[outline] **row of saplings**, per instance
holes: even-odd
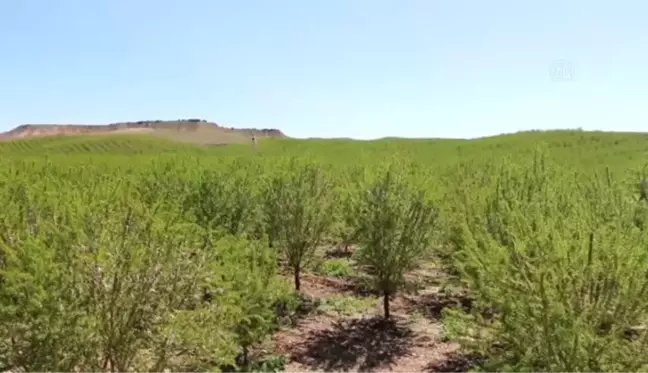
[[[559,255],[563,247],[587,239],[574,235],[567,221],[584,219],[577,207],[587,205],[570,195],[568,208],[559,204],[569,188],[550,180],[561,180],[541,166],[534,165],[533,172],[516,172],[504,169],[500,175],[494,175],[497,182],[478,199],[472,175],[460,175],[451,205],[455,208],[447,222],[451,227],[449,241],[451,269],[458,271],[476,298],[471,315],[457,310],[446,310],[446,331],[467,347],[491,359],[481,368],[497,370],[553,369],[582,370],[594,367],[601,371],[601,353],[587,350],[598,348],[603,341],[618,340],[613,335],[586,342],[578,338],[592,338],[582,331],[590,324],[596,329],[601,320],[584,317],[563,336],[562,322],[571,322],[569,313],[561,315],[560,307],[573,307],[573,301],[560,298],[560,292],[549,292],[548,287],[563,286],[559,277],[542,277],[545,271],[555,271],[561,259],[550,255]],[[357,173],[341,189],[318,164],[305,164],[285,172],[275,172],[263,181],[260,195],[255,196],[245,185],[250,185],[249,173],[223,181],[222,174],[206,175],[190,203],[203,226],[225,227],[232,234],[245,233],[258,238],[260,232],[247,232],[245,211],[250,212],[262,200],[263,233],[268,235],[270,243],[294,275],[294,287],[299,292],[301,270],[332,227],[345,243],[355,242],[359,247],[355,257],[359,265],[373,280],[374,289],[383,297],[385,319],[390,318],[389,299],[404,283],[404,275],[425,257],[438,219],[438,211],[424,189],[408,178],[408,174],[394,168],[372,175]],[[589,277],[579,280],[586,284],[594,283],[596,297],[614,297],[608,278],[598,285],[600,274],[585,272]],[[558,221],[563,230],[545,231],[541,229]],[[530,338],[519,333],[533,330],[532,326],[541,326]],[[585,307],[593,296],[584,292],[585,300],[576,300]],[[597,304],[597,313],[609,306]],[[585,364],[573,363],[589,356]],[[226,200],[231,204],[229,208],[221,209]],[[335,226],[335,218],[342,219],[342,224]],[[547,200],[550,191],[558,194]],[[596,191],[604,195],[607,190]]]
[[[247,233],[245,214],[254,208],[258,200],[262,200],[263,234],[269,236],[269,244],[280,256],[281,262],[293,273],[295,291],[299,292],[301,288],[301,272],[331,231],[335,231],[345,246],[354,243],[360,244],[355,256],[358,263],[372,279],[375,291],[382,296],[385,320],[390,318],[389,298],[404,284],[406,273],[415,267],[428,251],[438,216],[438,210],[424,189],[415,187],[404,174],[391,167],[371,176],[355,174],[357,185],[346,185],[341,190],[322,168],[314,164],[303,164],[292,168],[290,172],[278,172],[269,176],[260,198],[255,200],[250,191],[249,172],[240,176],[230,174],[227,180],[223,182],[222,174],[204,175],[189,203],[198,221],[206,227],[218,227],[228,229],[231,234]],[[243,346],[242,366],[247,364],[247,346]],[[230,208],[222,209],[223,203],[231,203]],[[261,234],[253,231],[250,235],[260,238]],[[363,180],[364,188],[358,187]]]
[[[350,184],[340,185],[331,179],[327,169],[312,163],[299,163],[290,165],[288,172],[276,172],[270,175],[260,196],[255,197],[250,190],[249,172],[237,176],[228,172],[226,181],[223,173],[204,175],[195,193],[187,201],[199,223],[204,226],[224,228],[232,235],[245,233],[258,239],[265,235],[269,238],[269,245],[278,251],[283,262],[293,273],[295,290],[300,291],[302,270],[332,230],[345,247],[357,242],[360,248],[356,253],[357,263],[372,277],[376,292],[384,296],[384,318],[389,318],[389,299],[404,282],[404,275],[416,266],[428,252],[439,214],[437,206],[424,188],[418,187],[397,166],[391,166],[369,176],[365,169],[357,168],[350,178]],[[263,224],[254,224],[251,230],[245,224],[252,219],[251,212],[260,199]],[[223,204],[230,204],[229,208],[223,208]]]
[[[456,190],[451,190],[449,204],[447,240],[452,269],[459,273],[475,298],[470,315],[454,309],[444,311],[446,332],[469,349],[488,359],[481,369],[569,371],[644,370],[648,367],[648,334],[642,326],[648,306],[648,236],[633,223],[638,207],[635,200],[625,198],[626,191],[609,174],[586,185],[575,182],[539,155],[528,168],[504,165],[496,175],[481,175],[492,180],[478,187],[479,170],[468,170],[474,174],[457,173]],[[428,251],[439,212],[426,194],[426,188],[418,187],[407,174],[392,167],[370,176],[358,174],[342,189],[336,187],[319,166],[310,164],[268,176],[261,194],[263,214],[263,232],[294,274],[294,288],[299,291],[302,268],[339,217],[344,221],[336,228],[345,243],[358,242],[357,262],[373,279],[375,290],[384,296],[384,318],[389,318],[389,299],[404,282],[404,276]],[[229,208],[224,215],[208,203],[217,182],[205,178],[202,198],[190,204],[201,207],[204,222],[228,228],[233,234],[245,229],[244,209]],[[241,178],[239,183],[221,184],[221,193],[240,207],[249,207],[260,200],[241,187],[246,180]],[[252,236],[261,237],[260,232],[251,232]],[[211,198],[221,204],[224,198]]]
[[[219,366],[234,369],[273,370],[281,367],[253,364],[248,359],[249,348],[261,341],[276,328],[275,304],[295,301],[276,274],[279,255],[295,274],[295,288],[299,291],[301,270],[325,236],[335,227],[335,209],[345,205],[344,239],[361,243],[357,259],[372,277],[385,300],[385,317],[389,317],[389,296],[397,290],[405,274],[427,250],[437,213],[422,189],[414,188],[404,174],[392,168],[372,177],[365,189],[349,188],[346,203],[340,204],[340,193],[321,167],[309,164],[269,176],[263,196],[263,229],[248,231],[247,216],[259,200],[249,192],[248,174],[243,172],[222,184],[206,175],[185,199],[172,195],[173,183],[158,177],[135,180],[135,194],[121,181],[88,180],[88,193],[80,193],[59,181],[60,191],[44,194],[41,187],[19,179],[0,187],[0,203],[5,207],[0,222],[0,250],[2,265],[0,276],[0,369],[7,370],[44,371],[161,371],[165,369],[199,371]],[[187,212],[192,211],[198,225],[187,221]],[[161,183],[157,188],[145,183]]]
[[[358,243],[357,259],[385,300],[385,317],[389,317],[389,297],[403,284],[404,276],[426,253],[439,214],[417,178],[393,167],[374,174],[356,173],[341,186],[332,181],[322,167],[308,163],[264,175],[260,194],[253,193],[254,173],[243,170],[224,180],[222,173],[207,174],[188,189],[185,181],[155,175],[135,180],[136,196],[130,195],[125,181],[87,180],[81,194],[61,180],[46,186],[19,179],[0,185],[0,255],[0,368],[4,371],[121,371],[204,370],[233,363],[243,349],[242,369],[271,370],[270,366],[250,366],[244,357],[251,346],[263,340],[276,326],[275,303],[293,299],[276,274],[278,254],[294,273],[295,287],[299,291],[301,270],[323,239],[334,229],[344,241]],[[642,326],[648,307],[648,233],[635,225],[636,199],[629,199],[611,177],[575,185],[570,175],[535,161],[531,167],[502,167],[498,174],[486,175],[476,169],[458,170],[444,205],[451,262],[474,297],[472,314],[446,312],[445,331],[489,360],[483,369],[566,371],[637,371],[648,367],[648,336]]]

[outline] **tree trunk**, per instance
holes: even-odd
[[[300,267],[298,266],[296,267],[294,267],[294,281],[295,289],[296,291],[300,291],[301,286],[300,279]]]
[[[249,356],[248,348],[247,346],[243,346],[242,351],[243,349],[243,354],[242,358],[243,366],[247,368],[249,360],[248,354]]]
[[[390,317],[389,304],[389,291],[384,291],[383,298],[384,317],[387,321]]]

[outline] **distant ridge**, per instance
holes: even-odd
[[[287,136],[277,129],[236,128],[226,127],[201,119],[183,119],[179,120],[155,120],[128,122],[122,122],[103,125],[79,125],[71,124],[67,125],[55,124],[24,124],[4,133],[0,133],[0,140],[9,140],[43,136],[119,134],[137,132],[149,133],[177,140],[207,144],[221,144],[250,142],[253,136],[258,137],[286,138]]]

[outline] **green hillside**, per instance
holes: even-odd
[[[88,154],[107,155],[105,154],[126,155],[183,152],[199,152],[203,150],[201,147],[182,143],[145,134],[118,134],[120,135],[51,136],[12,140],[0,142],[0,154],[10,156],[25,156],[58,155],[67,154],[71,155]]]
[[[446,139],[403,139],[395,138],[366,141],[340,139],[263,139],[258,146],[259,152],[263,157],[305,156],[329,163],[355,163],[359,164],[380,162],[396,155],[432,165],[452,164],[463,161],[482,161],[501,157],[526,158],[539,148],[545,149],[548,155],[560,163],[589,167],[607,166],[614,167],[638,167],[648,158],[648,134],[638,133],[621,133],[570,131],[525,132],[470,140]],[[251,144],[234,144],[219,146],[207,146],[184,143],[145,134],[123,134],[125,135],[61,136],[43,137],[0,142],[0,154],[6,156],[97,155],[144,155],[193,153],[208,156],[257,156]]]
[[[372,141],[263,138],[256,149],[249,144],[195,145],[144,134],[47,137],[0,143],[0,371],[470,371],[648,371],[648,185],[639,182],[648,175],[648,136],[644,134],[571,131],[521,132],[473,140],[388,138]]]

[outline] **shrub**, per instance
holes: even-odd
[[[243,161],[235,161],[223,170],[210,170],[203,173],[187,199],[188,208],[193,214],[198,224],[207,229],[222,229],[233,235],[246,234],[253,234],[260,223],[259,208],[259,202],[255,187],[260,177],[249,170]]]
[[[396,171],[395,166],[391,166],[388,170],[380,174],[363,197],[361,213],[359,219],[359,238],[361,246],[357,254],[358,263],[373,277],[375,289],[383,296],[384,315],[386,319],[390,317],[389,308],[389,297],[405,284],[405,273],[414,268],[425,255],[428,250],[437,216],[437,211],[427,199],[423,189],[416,188],[407,182],[407,179]]]
[[[272,307],[288,291],[277,278],[275,254],[262,242],[255,243],[201,227],[185,219],[181,204],[163,200],[151,204],[135,179],[133,184],[117,178],[107,183],[84,172],[72,177],[86,178],[86,188],[70,188],[71,182],[51,169],[52,176],[60,177],[56,189],[44,187],[48,180],[32,183],[27,175],[16,175],[12,183],[16,189],[0,187],[0,203],[7,208],[0,217],[0,358],[4,370],[50,371],[118,371],[205,370],[224,364],[233,364],[240,347],[245,349],[273,330],[276,320]]]
[[[335,224],[335,231],[346,253],[349,253],[348,249],[350,245],[357,243],[358,239],[359,220],[362,206],[362,195],[367,171],[366,167],[359,166],[351,169],[345,176],[344,182],[339,185],[337,193],[340,197],[336,206],[338,218]]]
[[[270,240],[275,242],[293,272],[295,289],[300,291],[300,273],[304,264],[312,258],[314,251],[331,226],[333,219],[333,186],[323,167],[314,163],[299,163],[296,159],[292,159],[286,167],[270,177],[264,193],[266,226]]]
[[[447,321],[449,333],[489,358],[485,368],[499,370],[572,371],[633,371],[646,368],[647,333],[637,328],[643,324],[648,310],[648,236],[634,225],[634,201],[624,197],[624,191],[618,187],[609,173],[584,185],[582,177],[574,177],[548,164],[543,156],[538,156],[530,167],[521,169],[508,165],[500,169],[495,186],[487,192],[483,201],[465,198],[465,220],[458,219],[457,265],[465,282],[476,298],[473,311],[468,317],[449,311]]]
[[[234,328],[237,338],[237,342],[242,350],[242,363],[245,367],[249,364],[248,353],[250,347],[259,342],[277,327],[274,305],[277,301],[285,299],[290,293],[289,288],[285,287],[283,282],[276,275],[276,256],[274,251],[268,247],[266,242],[251,242],[243,240],[235,240],[231,243],[224,246],[227,251],[220,251],[220,260],[224,267],[219,271],[221,276],[226,279],[227,288],[225,290],[230,292],[232,303],[237,305],[239,317]]]

